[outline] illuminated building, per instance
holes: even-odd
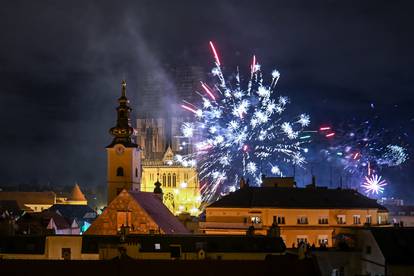
[[[345,189],[328,189],[324,187],[317,187],[314,183],[304,188],[294,188],[293,179],[290,187],[286,187],[286,181],[281,182],[283,187],[271,186],[268,182],[266,187],[253,187],[243,184],[240,189],[222,198],[206,207],[206,221],[200,224],[200,229],[207,234],[245,234],[248,228],[253,226],[256,234],[264,234],[275,223],[280,229],[280,234],[288,247],[296,246],[302,241],[316,246],[325,245],[331,247],[336,236],[340,233],[346,233],[365,226],[389,226],[387,209],[376,202],[353,190]]]
[[[174,118],[167,119],[137,119],[137,139],[143,147],[142,154],[142,168],[141,191],[152,192],[154,188],[154,183],[160,181],[163,191],[163,202],[174,214],[187,213],[194,215],[199,215],[200,197],[200,192],[197,170],[190,164],[186,166],[176,161],[175,154],[187,154],[192,152],[192,143],[186,138],[180,137],[180,128],[183,118]]]
[[[163,203],[175,214],[186,212],[192,215],[198,215],[201,198],[200,194],[198,177],[196,169],[193,167],[186,167],[174,161],[174,153],[169,146],[161,160],[143,160],[142,171],[141,191],[150,192],[154,190],[154,182],[160,182],[163,192]]]

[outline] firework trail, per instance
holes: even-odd
[[[215,66],[211,71],[217,82],[210,86],[205,83],[201,83],[201,103],[195,104],[184,102],[181,107],[194,115],[194,121],[183,123],[182,128],[183,136],[195,142],[195,153],[184,156],[178,156],[178,161],[186,165],[191,163],[197,167],[202,185],[201,190],[204,202],[210,202],[222,193],[234,190],[241,177],[249,179],[251,183],[257,185],[261,183],[261,173],[282,176],[287,167],[303,165],[305,161],[303,144],[308,142],[310,137],[303,129],[310,124],[310,117],[306,114],[301,114],[293,119],[285,114],[290,101],[286,96],[276,95],[275,88],[280,76],[278,71],[274,70],[269,78],[271,84],[266,84],[259,65],[254,55],[250,68],[250,78],[245,84],[238,71],[233,81],[227,81],[224,76],[220,59],[214,44],[210,41],[210,45],[215,61]]]
[[[385,180],[383,180],[377,174],[384,168],[399,166],[405,162],[408,158],[407,150],[402,146],[389,142],[394,140],[399,137],[395,133],[383,128],[377,128],[375,122],[367,121],[360,124],[349,124],[346,128],[333,132],[330,127],[321,127],[320,130],[327,138],[336,136],[330,140],[331,145],[322,151],[327,160],[340,167],[348,174],[359,181],[364,181],[361,186],[367,194],[375,194],[382,193],[386,184]]]

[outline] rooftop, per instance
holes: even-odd
[[[227,195],[207,207],[218,207],[253,208],[261,207],[288,208],[300,208],[321,209],[350,208],[348,209],[368,208],[386,210],[386,208],[375,201],[361,194],[354,190],[346,189],[309,188],[286,188],[264,187],[245,187]]]
[[[185,227],[170,211],[162,202],[155,193],[139,192],[129,192],[130,194],[137,202],[148,214],[155,222],[166,234],[183,233],[190,233]]]
[[[26,204],[37,204],[46,205],[50,204],[51,205],[55,204],[56,199],[56,195],[55,193],[51,191],[41,192],[23,192],[17,191],[19,192],[0,192],[0,200],[16,200],[18,204],[21,209],[26,209],[25,203]]]
[[[409,228],[372,228],[371,231],[385,258],[387,263],[391,264],[395,264],[402,265],[408,264],[413,265],[414,247],[414,228]]]

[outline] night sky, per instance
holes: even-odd
[[[169,78],[163,65],[201,66],[208,71],[213,65],[208,46],[209,39],[215,41],[226,69],[248,67],[254,53],[266,72],[276,68],[282,73],[278,89],[292,100],[292,111],[309,112],[315,129],[322,124],[340,125],[351,120],[364,120],[379,116],[383,127],[391,129],[405,141],[412,156],[414,128],[414,70],[413,1],[158,1],[146,1],[29,1],[3,1],[0,11],[0,96],[0,131],[0,185],[38,182],[56,185],[71,185],[77,180],[81,186],[106,186],[106,146],[112,140],[107,130],[114,125],[116,100],[120,92],[120,80],[126,78],[128,85],[127,92],[137,117],[143,75],[162,74]],[[407,200],[414,197],[414,166],[412,158],[399,168],[386,171],[390,184],[387,188],[387,195],[403,197]],[[162,99],[166,102],[181,102],[172,88]],[[319,179],[325,179],[321,169]]]

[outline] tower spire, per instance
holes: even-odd
[[[116,144],[121,144],[127,147],[138,147],[133,140],[134,130],[131,125],[130,112],[131,114],[132,109],[129,105],[129,101],[126,95],[126,82],[124,79],[121,83],[121,96],[118,100],[119,106],[116,108],[117,112],[117,119],[116,126],[111,128],[109,131],[112,136],[114,137],[112,143],[107,147],[112,147]]]

